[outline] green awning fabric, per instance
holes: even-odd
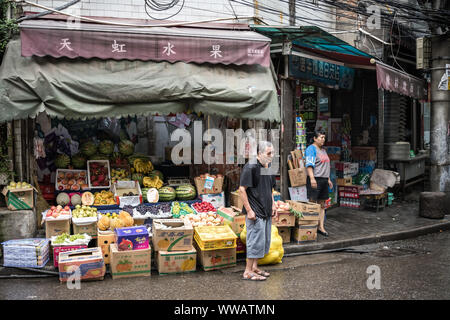
[[[281,44],[286,41],[292,41],[293,49],[318,54],[324,57],[349,64],[371,65],[370,60],[372,56],[352,46],[346,42],[325,31],[318,27],[312,26],[286,27],[259,26],[253,25],[251,29],[272,39],[272,45]]]
[[[107,117],[121,117],[131,115],[141,115],[164,114],[192,111],[236,118],[280,121],[280,111],[276,88],[270,69],[257,65],[217,65],[205,64],[133,61],[123,60],[77,59],[41,57],[21,57],[20,40],[13,40],[8,45],[0,70],[0,122],[34,117],[39,113],[44,111],[52,117],[71,119],[83,119]]]

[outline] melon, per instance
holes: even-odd
[[[119,144],[119,152],[124,155],[127,156],[132,155],[134,151],[134,143],[129,140],[121,140]]]
[[[148,202],[151,203],[157,203],[159,200],[159,193],[157,189],[155,188],[150,188],[146,193],[146,197]]]
[[[54,161],[55,165],[57,168],[66,169],[69,167],[70,163],[70,157],[65,154],[58,154]]]
[[[97,147],[95,143],[91,141],[89,141],[82,144],[81,148],[81,152],[85,155],[89,157],[97,153]]]
[[[181,185],[176,188],[176,196],[177,200],[191,200],[195,199],[197,193],[196,192],[196,188],[192,185],[187,184],[185,185]]]
[[[98,148],[99,152],[106,155],[111,155],[114,151],[114,144],[112,141],[108,140],[104,140],[100,142]]]
[[[82,169],[86,168],[86,165],[87,161],[85,156],[83,156],[80,152],[72,157],[72,164],[75,169]]]
[[[70,200],[72,206],[80,205],[82,204],[81,200],[81,196],[79,194],[76,194],[72,195],[72,196]]]
[[[133,173],[131,179],[134,181],[138,181],[141,186],[143,186],[143,181],[144,175],[139,173]]]
[[[57,204],[63,206],[63,207],[69,204],[70,200],[70,198],[68,194],[66,193],[59,193],[56,199]]]
[[[176,196],[176,192],[174,188],[167,186],[165,187],[163,187],[158,190],[159,194],[159,201],[163,201],[161,202],[167,201],[171,201],[175,200]]]
[[[82,205],[90,206],[94,204],[95,199],[94,195],[90,192],[84,192],[82,195],[81,199]]]

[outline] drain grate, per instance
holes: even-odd
[[[397,257],[411,255],[425,254],[429,253],[426,251],[410,248],[390,248],[384,249],[386,248],[381,248],[370,253],[370,255],[378,257],[387,257],[385,258],[393,257]]]

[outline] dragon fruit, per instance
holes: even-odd
[[[90,141],[83,143],[81,147],[81,152],[88,157],[89,157],[97,153],[97,147],[95,143],[91,141]]]
[[[100,142],[98,149],[100,153],[107,155],[111,155],[114,151],[114,144],[112,141],[108,140],[104,140]]]
[[[70,163],[70,158],[68,155],[64,154],[58,154],[54,162],[56,167],[62,169],[66,169],[69,167]]]
[[[119,152],[124,155],[127,156],[133,154],[134,150],[134,143],[129,140],[121,140],[119,144]]]

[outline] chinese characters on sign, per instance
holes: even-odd
[[[248,39],[217,38],[207,37],[203,35],[195,36],[161,35],[108,32],[100,30],[92,31],[88,30],[60,29],[54,29],[50,32],[43,28],[31,28],[22,27],[20,31],[22,44],[21,53],[23,57],[38,56],[51,56],[57,58],[63,57],[78,58],[123,59],[149,61],[178,61],[200,63],[211,63],[234,64],[240,65],[244,64],[251,65],[258,64],[266,67],[270,67],[270,41],[260,39],[255,41]]]
[[[354,73],[354,69],[326,62],[291,55],[289,58],[289,70],[290,76],[297,78],[310,80],[330,86],[337,89],[353,89]]]

